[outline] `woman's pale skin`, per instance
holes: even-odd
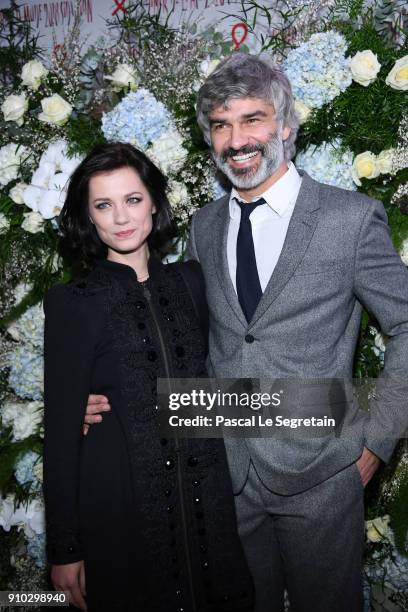
[[[108,246],[108,252],[107,259],[112,261],[130,266],[135,272],[139,281],[145,281],[148,277],[148,266],[149,252],[147,239],[152,230],[152,214],[157,211],[149,193],[136,171],[128,166],[107,172],[96,173],[89,181],[89,196],[88,207],[89,217],[102,241]],[[87,606],[84,598],[86,594],[84,562],[80,561],[74,563],[52,566],[51,579],[56,590],[68,592],[70,601],[75,606],[85,611]]]

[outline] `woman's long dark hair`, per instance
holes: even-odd
[[[86,270],[91,269],[97,259],[107,258],[107,246],[100,240],[94,225],[90,222],[88,205],[89,191],[89,181],[96,173],[107,172],[125,167],[133,168],[137,173],[148,191],[157,211],[153,215],[153,225],[152,230],[147,240],[150,251],[162,256],[166,253],[166,248],[175,234],[174,227],[170,214],[170,206],[166,195],[167,179],[157,167],[150,161],[146,155],[128,143],[111,143],[96,146],[85,158],[76,169],[70,179],[66,200],[59,218],[59,225],[62,236],[61,249],[63,256],[69,260],[76,270]]]

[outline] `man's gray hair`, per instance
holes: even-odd
[[[294,107],[294,100],[290,84],[286,76],[278,67],[273,65],[266,59],[238,52],[237,52],[220,62],[216,68],[206,80],[198,92],[197,109],[197,120],[207,143],[211,144],[209,115],[213,109],[219,106],[226,106],[229,99],[250,98],[259,98],[272,105],[275,111],[275,118],[291,130],[290,135],[284,143],[284,152],[285,158],[288,162],[295,154],[295,142],[299,123]]]

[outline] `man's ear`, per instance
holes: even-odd
[[[285,142],[289,136],[291,132],[291,128],[287,126],[284,126],[282,130],[282,138]]]

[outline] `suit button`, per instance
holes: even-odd
[[[187,462],[189,467],[196,467],[198,463],[198,458],[193,456],[189,458]]]
[[[249,334],[248,333],[245,337],[245,341],[248,343],[253,343],[255,339],[253,335]]]
[[[171,470],[174,467],[175,463],[174,459],[170,458],[165,462],[165,466],[167,470]]]
[[[198,480],[193,480],[192,483],[193,486],[196,487],[200,486],[200,481]]]
[[[170,497],[172,493],[172,490],[170,489],[166,489],[165,494],[166,497]]]

